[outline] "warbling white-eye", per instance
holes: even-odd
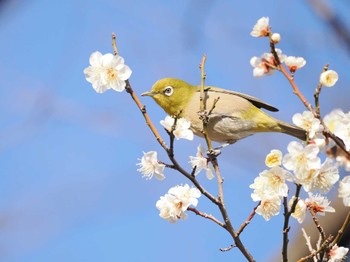
[[[261,108],[274,112],[279,110],[274,107],[258,99],[251,96],[211,86],[204,86],[206,110],[209,111],[212,107],[215,99],[219,98],[213,110],[208,117],[207,132],[209,138],[213,141],[232,144],[241,139],[259,132],[278,132],[285,133],[305,141],[306,137],[306,131],[293,125],[277,120],[260,109]],[[193,86],[181,80],[173,78],[165,78],[156,82],[150,91],[143,93],[142,96],[151,96],[156,102],[165,112],[171,116],[183,117],[191,122],[191,128],[194,133],[199,136],[203,136],[203,123],[199,116],[200,106],[200,86]]]

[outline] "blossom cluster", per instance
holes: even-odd
[[[253,76],[258,78],[267,75],[272,75],[278,68],[280,63],[284,63],[291,73],[294,74],[296,70],[300,69],[306,65],[306,61],[303,57],[289,56],[283,54],[281,49],[275,48],[276,54],[270,53],[264,53],[259,57],[255,56],[250,59],[250,63],[253,68]],[[269,17],[261,17],[254,26],[250,34],[254,37],[269,37],[271,43],[276,44],[280,43],[281,37],[279,33],[272,33],[269,24]],[[320,75],[319,81],[321,85],[328,87],[334,86],[338,79],[338,74],[333,70],[327,70]],[[276,61],[277,57],[279,61]]]
[[[296,210],[292,215],[301,223],[305,216],[306,209],[311,208],[321,215],[325,212],[334,212],[334,209],[330,207],[327,199],[315,192],[327,193],[339,179],[338,169],[334,164],[332,160],[328,158],[321,164],[321,160],[318,156],[319,150],[318,146],[313,144],[309,144],[305,146],[298,142],[292,140],[287,147],[288,153],[283,156],[281,151],[277,150],[273,150],[267,155],[265,163],[270,169],[262,171],[250,186],[254,191],[251,198],[255,201],[262,201],[255,212],[263,216],[265,220],[269,220],[273,216],[278,215],[283,197],[287,197],[289,189],[287,182],[291,182],[302,185],[303,189],[310,194],[306,200],[298,200]],[[291,206],[294,201],[290,201]]]
[[[343,165],[346,169],[350,166],[342,164],[349,162],[346,156],[337,156],[336,161],[330,158],[326,158],[322,163],[319,154],[326,149],[326,138],[322,135],[323,127],[319,119],[315,118],[309,110],[302,113],[298,113],[293,116],[293,123],[298,126],[306,130],[308,134],[309,143],[302,143],[294,141],[290,142],[287,148],[288,153],[283,156],[282,152],[276,149],[271,151],[266,157],[265,163],[270,169],[262,171],[250,187],[255,190],[252,194],[252,200],[261,202],[255,212],[261,215],[267,220],[274,216],[279,214],[282,198],[287,197],[289,188],[287,182],[292,182],[300,185],[310,195],[306,200],[298,199],[295,211],[292,216],[302,223],[308,209],[322,215],[326,212],[334,212],[335,210],[329,206],[330,202],[322,194],[327,194],[331,189],[340,179],[338,166]],[[344,141],[346,148],[349,147],[350,126],[348,125],[350,117],[350,112],[346,114],[342,111],[338,109],[333,111],[324,117],[324,124],[332,132]],[[338,192],[338,196],[342,198],[345,206],[350,206],[350,176],[345,176],[339,183]],[[290,206],[294,203],[293,197],[289,202]]]
[[[185,139],[192,140],[194,136],[192,130],[190,130],[190,121],[186,120],[185,118],[181,118],[175,119],[174,118],[170,116],[166,116],[166,118],[165,119],[160,121],[160,123],[169,133],[172,132],[177,140],[181,139],[181,138]]]
[[[310,144],[316,144],[321,150],[325,150],[334,146],[332,143],[327,144],[326,140],[322,133],[324,128],[321,124],[320,120],[313,115],[310,111],[304,111],[302,114],[298,113],[293,116],[293,123],[298,126],[302,128],[308,132],[309,140]],[[344,144],[346,150],[350,150],[350,112],[346,113],[339,109],[335,109],[328,114],[323,118],[324,125],[336,136],[341,139]],[[338,154],[340,153],[334,155],[330,154],[330,156],[334,157],[339,165],[343,166],[348,171],[350,171],[350,161],[348,157],[344,154]]]
[[[188,185],[183,186],[177,186],[170,189],[166,195],[161,197],[159,201],[156,203],[156,207],[160,210],[160,217],[167,220],[172,223],[176,222],[179,219],[184,219],[188,216],[184,212],[190,205],[195,206],[197,205],[197,199],[200,195],[200,193],[197,189],[193,188],[190,189]],[[154,176],[159,180],[165,179],[164,172],[166,165],[158,160],[156,151],[150,151],[145,153],[144,153],[137,166],[141,167],[137,170],[144,175],[142,176],[149,180]],[[165,119],[160,121],[161,124],[169,133],[173,132],[175,139],[184,139],[193,140],[193,133],[190,129],[190,122],[183,118],[175,119],[169,116],[168,115]],[[202,145],[198,145],[196,156],[190,156],[190,163],[193,169],[193,175],[197,176],[202,170],[204,170],[208,179],[212,179],[214,178],[212,165],[205,156],[206,151]]]
[[[187,184],[181,186],[176,186],[169,189],[168,193],[163,196],[157,201],[156,206],[160,212],[160,217],[172,223],[176,223],[179,218],[183,220],[187,218],[187,214],[185,212],[190,205],[196,207],[198,203],[198,199],[201,195],[200,191],[196,188],[192,188]]]
[[[348,158],[344,155],[336,156],[336,161],[328,156],[322,163],[319,155],[322,151],[326,151],[326,139],[322,134],[323,128],[319,119],[315,118],[311,112],[306,111],[294,115],[293,120],[294,124],[308,131],[309,143],[302,143],[294,141],[290,142],[287,148],[288,153],[283,156],[282,152],[276,149],[271,151],[266,157],[265,163],[270,169],[262,171],[250,186],[254,191],[251,196],[254,201],[262,201],[255,212],[261,215],[267,220],[274,216],[279,214],[282,198],[287,197],[289,189],[287,182],[299,184],[310,195],[306,200],[298,199],[295,211],[292,216],[302,223],[308,209],[315,213],[323,215],[327,212],[334,212],[335,210],[329,206],[330,202],[322,194],[327,194],[331,189],[340,179],[338,166],[341,165],[348,169],[350,165]],[[341,139],[343,140],[346,148],[350,147],[349,140],[350,128],[349,124],[350,112],[346,114],[342,111],[338,109],[333,111],[324,117],[324,123],[327,128]],[[350,176],[345,176],[339,183],[338,196],[343,199],[344,206],[350,206]],[[289,200],[289,205],[292,206],[294,199]]]
[[[167,220],[172,223],[174,223],[179,219],[184,219],[188,216],[184,212],[190,206],[188,205],[196,206],[201,192],[194,188],[189,188],[188,184],[183,186],[177,186],[170,189],[166,195],[161,197],[159,201],[156,203],[156,207],[160,210],[160,217]],[[146,179],[151,179],[154,175],[159,180],[165,179],[164,170],[166,166],[157,159],[157,152],[151,151],[144,154],[137,165],[141,167],[137,170],[141,172]],[[207,178],[210,179],[214,178],[213,171],[213,167],[205,156],[204,158],[205,150],[200,144],[197,149],[196,156],[190,156],[190,163],[195,171],[193,175],[198,175],[200,171],[205,170]]]

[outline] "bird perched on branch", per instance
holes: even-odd
[[[293,136],[302,140],[306,140],[306,131],[298,127],[276,119],[266,113],[259,108],[262,108],[274,112],[279,111],[276,108],[254,97],[236,92],[212,86],[204,86],[204,99],[206,112],[210,112],[204,117],[207,117],[207,134],[212,141],[231,144],[241,139],[259,132],[280,132]],[[165,78],[156,82],[150,91],[143,93],[142,96],[151,96],[156,102],[165,112],[171,116],[183,117],[191,122],[191,128],[194,133],[199,136],[203,136],[203,122],[200,116],[200,86],[193,86],[184,81],[173,78]]]

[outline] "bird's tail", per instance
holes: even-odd
[[[290,124],[280,121],[278,121],[278,125],[281,129],[281,131],[279,132],[285,133],[289,135],[293,136],[304,141],[307,139],[307,131],[306,131],[303,129],[294,125]]]
[[[254,117],[253,122],[258,123],[257,125],[256,132],[278,132],[287,134],[302,140],[306,142],[307,136],[307,131],[301,128],[296,126],[277,119],[269,115],[263,111],[258,109],[254,113]]]

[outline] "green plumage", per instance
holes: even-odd
[[[211,109],[215,99],[219,98],[214,109],[210,115],[207,129],[209,137],[211,140],[223,143],[233,143],[238,140],[258,132],[280,132],[288,134],[303,140],[306,140],[306,131],[293,125],[277,120],[260,109],[263,108],[272,111],[279,111],[276,108],[254,97],[239,93],[211,86],[205,86],[205,102],[207,111]],[[173,78],[165,78],[156,82],[150,91],[142,95],[150,96],[155,100],[157,104],[163,108],[166,113],[172,116],[177,115],[185,118],[191,122],[191,128],[196,135],[202,136],[202,130],[203,126],[202,122],[199,118],[198,112],[200,111],[200,87],[191,85],[181,80]]]

